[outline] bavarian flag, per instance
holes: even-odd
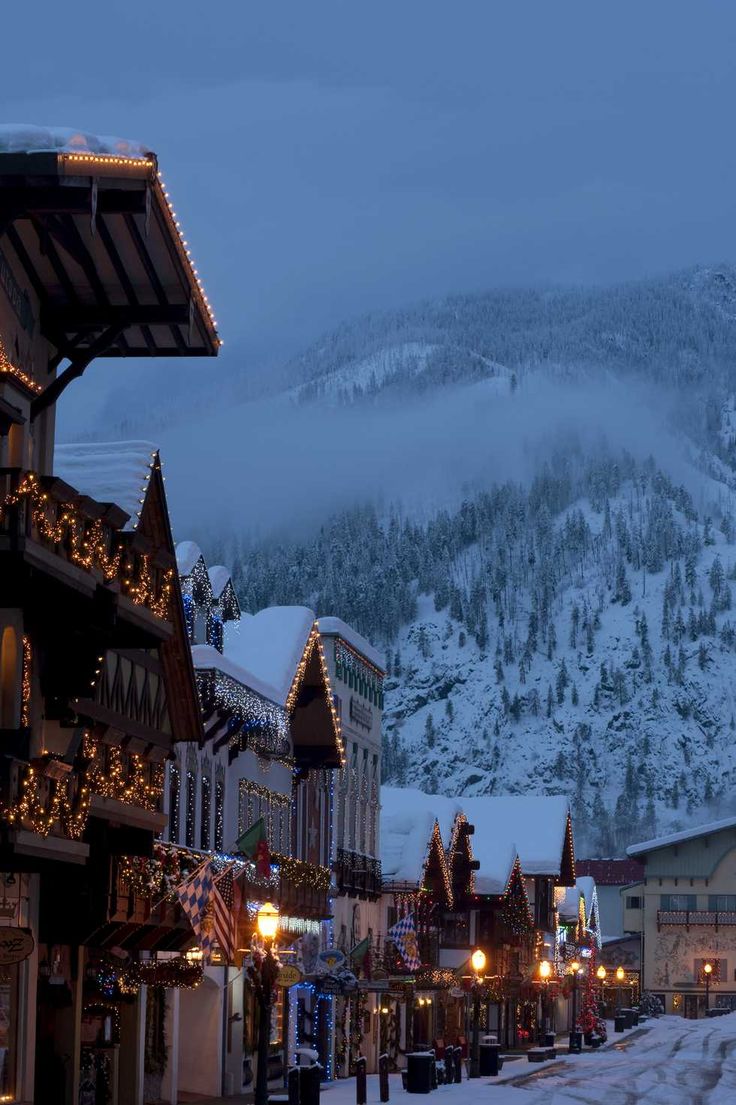
[[[271,872],[270,863],[270,854],[264,818],[260,818],[254,825],[240,835],[236,842],[236,849],[250,859],[255,860],[257,874],[264,878],[268,878]]]

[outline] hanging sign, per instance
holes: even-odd
[[[461,998],[465,996],[465,992],[460,986],[454,986],[449,989],[449,996],[453,998]]]
[[[281,967],[278,973],[276,981],[277,985],[286,989],[299,984],[303,979],[302,972],[296,967],[287,963]]]
[[[5,966],[21,962],[30,956],[35,946],[33,937],[30,930],[12,926],[0,928],[0,966]]]
[[[320,962],[326,966],[328,970],[333,971],[345,964],[346,958],[343,952],[336,948],[332,948],[325,951],[320,952],[318,957]]]

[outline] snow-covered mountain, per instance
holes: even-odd
[[[280,404],[310,425],[318,418],[351,419],[333,464],[354,483],[354,505],[314,520],[320,525],[296,538],[287,521],[272,538],[250,539],[247,517],[236,534],[194,533],[216,559],[235,561],[235,578],[245,610],[279,602],[300,603],[342,617],[386,649],[389,658],[384,771],[388,780],[456,794],[533,790],[569,794],[577,809],[577,831],[592,852],[612,855],[632,840],[730,810],[736,774],[736,613],[731,609],[736,573],[736,273],[725,265],[610,289],[510,291],[461,296],[347,324],[284,367]],[[421,513],[403,473],[413,424],[421,425],[428,474],[436,453],[455,484],[454,495],[424,498]],[[395,475],[378,496],[349,452],[363,425],[379,436],[383,425]],[[244,402],[234,416],[246,428],[252,408]],[[448,416],[427,420],[427,403]]]

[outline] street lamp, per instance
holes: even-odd
[[[471,956],[471,965],[475,974],[473,985],[473,1012],[471,1058],[469,1073],[469,1078],[476,1078],[480,1077],[479,1062],[479,1031],[480,1009],[481,978],[486,966],[487,958],[482,949],[476,949]]]
[[[254,1105],[268,1105],[268,1055],[270,1039],[272,998],[273,990],[278,973],[279,965],[273,951],[274,940],[278,929],[279,914],[273,903],[267,902],[257,912],[257,928],[263,947],[254,950],[252,975],[259,1006],[259,1024],[257,1058],[257,1070],[254,1100]]]
[[[576,1051],[580,1050],[580,1034],[577,1028],[577,991],[578,975],[581,971],[581,966],[579,960],[574,960],[570,963],[570,967],[572,974],[572,1025],[569,1038],[569,1051]]]
[[[606,968],[601,964],[596,971],[596,975],[600,982],[601,986],[601,1003],[605,1006],[605,989],[604,989],[607,972]]]
[[[544,988],[541,995],[542,1005],[542,1033],[546,1034],[548,1031],[549,1014],[548,991],[549,980],[551,975],[552,966],[549,960],[542,960],[539,964],[538,970],[540,978],[544,984]]]
[[[713,970],[713,965],[708,961],[706,961],[703,966],[703,973],[705,977],[706,1001],[706,1013],[708,1012],[709,1008],[710,981]]]
[[[623,967],[620,966],[616,968],[615,974],[617,982],[617,1009],[621,1009],[621,1001],[622,987],[625,976],[625,971]]]

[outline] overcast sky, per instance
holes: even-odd
[[[564,0],[335,2],[240,2],[44,0],[40,3],[3,5],[3,121],[62,125],[142,140],[156,150],[222,329],[228,366],[255,374],[269,358],[281,358],[345,317],[446,292],[541,281],[596,282],[654,273],[695,262],[728,260],[736,256],[734,105],[736,101],[736,5],[730,0],[638,0],[605,4]]]

